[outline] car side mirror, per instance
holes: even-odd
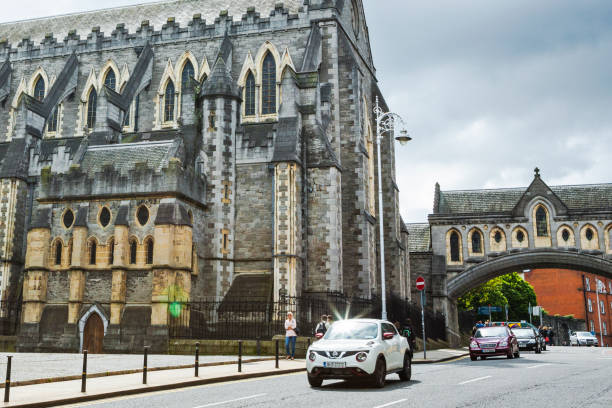
[[[383,339],[388,340],[390,340],[394,338],[394,333],[390,332],[385,332],[383,335]]]
[[[315,336],[316,339],[318,340],[322,339],[324,335],[322,334],[324,333],[316,333]]]

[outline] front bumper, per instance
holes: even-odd
[[[519,349],[522,350],[535,350],[536,348],[537,343],[519,343]]]
[[[376,360],[372,353],[368,353],[367,359],[362,362],[357,362],[355,355],[350,356],[343,358],[337,358],[333,359],[317,354],[315,360],[311,361],[308,354],[306,360],[306,367],[309,375],[320,377],[327,379],[343,379],[367,376],[373,374],[375,370]],[[339,363],[345,367],[333,367]]]
[[[505,347],[497,347],[494,349],[470,349],[470,356],[480,357],[483,356],[504,356],[508,355],[510,348],[509,346]],[[494,350],[493,352],[489,351],[483,351],[486,350]]]

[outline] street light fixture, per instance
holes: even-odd
[[[382,180],[381,159],[381,152],[380,145],[384,133],[391,132],[400,129],[400,135],[394,139],[404,145],[413,139],[408,134],[404,122],[400,116],[391,112],[384,112],[379,105],[378,97],[376,97],[376,105],[374,109],[374,113],[376,118],[376,137],[377,149],[378,191],[379,219],[380,253],[381,275],[381,285],[382,319],[387,321],[386,298],[385,258],[384,245],[383,208]]]

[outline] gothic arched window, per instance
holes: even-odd
[[[88,129],[92,129],[95,125],[96,120],[97,100],[97,93],[95,89],[96,88],[92,88],[89,94],[87,105],[87,119],[86,124]]]
[[[61,265],[62,261],[62,253],[63,247],[62,242],[58,240],[55,246],[55,264],[57,265]]]
[[[137,249],[137,243],[135,239],[130,241],[130,264],[134,265],[135,263],[136,265]]]
[[[172,81],[168,81],[165,91],[164,98],[164,122],[170,122],[174,120],[175,102],[175,89],[174,85]]]
[[[249,72],[246,80],[244,94],[245,112],[245,116],[254,116],[256,112],[255,109],[255,97],[256,93],[255,91],[256,87],[255,82],[255,78],[252,72]]]
[[[45,96],[46,89],[45,88],[45,83],[42,77],[40,76],[39,76],[36,81],[34,88],[34,93],[33,97],[39,101],[43,101],[43,100]]]
[[[262,72],[262,115],[273,114],[277,113],[276,102],[276,63],[272,54],[268,52],[263,61]]]
[[[92,240],[90,244],[89,253],[89,264],[91,265],[95,265],[97,260],[96,258],[97,256],[97,245],[95,241],[96,240]]]
[[[451,261],[454,262],[460,262],[460,243],[459,234],[455,231],[453,231],[450,236],[450,249]]]
[[[472,234],[472,240],[471,238],[472,244],[472,252],[475,253],[482,253],[482,236],[480,232],[475,230]]]
[[[543,206],[539,206],[536,211],[536,226],[537,236],[542,237],[548,237],[548,218],[547,213]]]
[[[146,243],[146,264],[150,265],[153,264],[153,258],[154,244],[153,239],[148,239]]]
[[[183,69],[181,77],[181,88],[183,92],[184,93],[189,87],[191,78],[195,78],[195,71],[193,65],[188,59],[183,68]]]
[[[114,263],[114,254],[115,244],[113,239],[111,239],[108,245],[109,245],[109,257],[108,261],[109,265],[113,265]]]
[[[47,127],[48,132],[57,132],[58,128],[58,112],[59,106],[56,106],[53,110],[48,120],[48,129]]]
[[[113,90],[116,90],[116,76],[113,70],[111,69],[110,69],[105,76],[104,85]]]

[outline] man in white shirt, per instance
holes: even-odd
[[[287,319],[285,322],[286,335],[285,348],[286,346],[287,359],[294,360],[296,341],[297,337],[296,329],[297,325],[296,326],[296,321],[293,317],[293,313],[288,311],[287,315]]]

